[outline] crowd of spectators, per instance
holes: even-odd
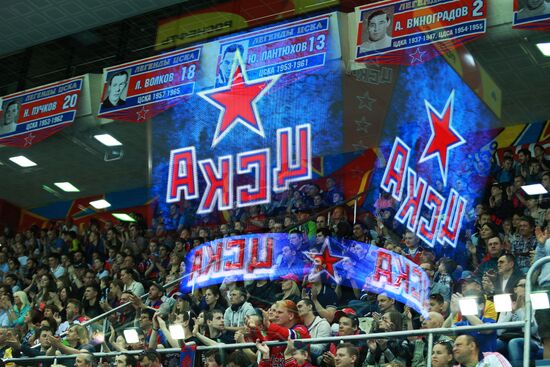
[[[457,337],[435,336],[432,355],[428,356],[427,337],[382,338],[342,343],[308,344],[299,339],[506,322],[525,319],[525,274],[535,260],[550,254],[550,198],[548,194],[529,197],[520,187],[526,183],[541,183],[550,192],[550,167],[538,145],[532,154],[524,148],[516,155],[505,154],[500,164],[495,163],[488,184],[488,194],[479,198],[471,222],[466,224],[458,248],[428,249],[409,231],[399,230],[392,217],[398,205],[389,195],[382,193],[369,212],[360,213],[354,224],[335,181],[327,178],[324,189],[313,184],[293,188],[275,198],[271,204],[232,211],[226,223],[216,224],[208,217],[200,218],[201,224],[190,222],[191,213],[185,205],[173,204],[166,215],[159,214],[149,228],[143,221],[116,224],[92,220],[79,228],[69,221],[52,223],[42,228],[33,227],[21,232],[4,231],[0,236],[0,357],[79,354],[69,365],[94,365],[89,353],[102,349],[121,352],[111,361],[118,366],[177,366],[180,355],[159,355],[155,350],[187,344],[210,345],[255,342],[257,348],[212,350],[197,355],[196,366],[323,366],[424,366],[430,357],[434,366],[471,366],[482,360],[489,366],[520,366],[523,354],[522,330],[496,330],[468,333]],[[305,276],[283,271],[280,279],[240,282],[230,278],[218,285],[181,294],[175,281],[181,276],[183,259],[191,249],[213,239],[246,233],[271,232],[278,233],[289,228],[290,245],[277,255],[277,267],[293,269],[292,263],[300,253],[298,243],[316,248],[330,237],[355,239],[357,243],[346,251],[347,259],[337,271],[338,285],[323,275],[323,264],[318,264]],[[384,295],[365,292],[349,275],[354,262],[363,257],[370,243],[405,256],[423,268],[431,279],[428,318]],[[541,310],[533,323],[531,342],[532,358],[550,357],[550,311]],[[492,297],[502,293],[512,294],[513,311],[496,313]],[[459,301],[464,297],[475,298],[478,306],[478,315],[465,316],[460,314]],[[550,291],[550,264],[537,274],[533,284]],[[129,307],[117,309],[108,316],[109,333],[103,334],[102,322],[86,322],[127,302]],[[184,339],[175,339],[168,329],[172,323],[183,326]],[[129,328],[137,331],[137,340],[127,340],[122,331]],[[288,341],[286,346],[268,347],[265,341]],[[132,350],[146,350],[137,356],[124,352]],[[52,361],[42,361],[42,366],[52,366]]]

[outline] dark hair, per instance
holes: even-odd
[[[239,350],[235,350],[235,351],[231,353],[225,361],[225,365],[229,365],[227,364],[232,363],[235,365],[239,367],[246,367],[250,365],[250,362],[248,358],[244,353],[243,351]]]
[[[215,309],[211,311],[207,311],[204,315],[205,321],[212,321],[215,314],[220,314],[224,315],[224,311],[219,309]]]
[[[109,85],[111,85],[114,78],[118,76],[125,76],[128,81],[129,75],[127,71],[122,70],[117,72],[111,76],[109,81]]]
[[[523,148],[518,151],[518,154],[522,153],[527,156],[530,157],[531,157],[531,153],[529,149]]]
[[[520,219],[520,221],[523,221],[528,222],[528,223],[531,228],[535,227],[535,221],[533,217],[527,216],[522,216]]]
[[[135,366],[137,365],[137,361],[134,355],[124,353],[121,355],[126,357],[126,365],[129,366]]]
[[[217,350],[210,350],[205,353],[205,359],[207,359],[211,357],[214,358],[215,362],[219,365],[222,365],[222,358],[220,352]]]
[[[240,44],[232,44],[228,46],[224,51],[223,58],[228,53],[232,53],[237,51],[238,50],[242,56],[244,53],[244,47]]]
[[[378,10],[370,14],[367,18],[369,24],[372,19],[373,18],[380,15],[386,15],[387,21],[390,21],[390,16],[385,11],[381,10]]]
[[[350,314],[342,314],[338,320],[339,321],[340,319],[345,317],[346,318],[350,319],[352,323],[352,327],[354,328],[358,328],[359,326],[359,321],[356,315]]]
[[[325,227],[317,229],[316,233],[319,234],[317,233],[321,233],[324,235],[322,236],[329,237],[331,235],[331,231],[328,228]]]
[[[436,301],[438,304],[442,304],[446,301],[444,301],[444,297],[440,294],[438,293],[434,293],[429,296],[429,299],[432,300]]]
[[[146,357],[151,361],[160,360],[160,358],[159,354],[156,350],[148,348],[140,354],[140,359],[144,358],[142,357]]]
[[[516,258],[513,254],[509,252],[505,252],[501,257],[506,257],[507,261],[509,262],[513,262],[515,266],[515,262]]]

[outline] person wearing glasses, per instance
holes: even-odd
[[[524,335],[523,330],[509,329],[501,329],[497,331],[498,338],[497,341],[497,350],[508,358],[513,367],[522,366],[523,359]],[[513,290],[512,299],[512,311],[506,312],[501,312],[497,322],[525,321],[525,290],[526,280],[523,276],[518,281]],[[532,360],[536,359],[537,355],[542,347],[538,333],[538,326],[534,319],[534,310],[532,310],[532,317],[533,323],[531,329],[531,346],[530,348]]]

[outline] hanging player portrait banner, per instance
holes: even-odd
[[[231,69],[233,57],[228,58],[227,54],[240,53],[247,71],[248,78],[252,80],[310,69],[325,65],[328,44],[329,22],[329,16],[321,16],[319,17],[275,27],[269,29],[228,38],[220,42],[219,59],[216,83],[216,87],[227,85]]]
[[[194,93],[201,53],[201,47],[196,47],[177,51],[105,69],[103,75],[104,85],[98,117],[135,122],[144,121],[171,107],[182,99]]]
[[[410,65],[425,62],[484,34],[486,30],[486,0],[388,0],[357,7],[355,12],[357,24],[355,55],[355,60],[359,62],[369,62]]]
[[[204,45],[197,92],[167,112],[156,117],[153,129],[154,158],[152,195],[166,198],[160,205],[162,212],[169,213],[168,206],[186,201],[197,214],[202,215],[244,207],[270,203],[272,196],[285,192],[291,185],[313,179],[312,157],[341,152],[342,146],[342,110],[338,101],[342,98],[341,76],[342,68],[338,29],[337,14],[331,13],[246,32]],[[180,126],[185,121],[185,130]]]
[[[513,14],[513,28],[520,29],[527,29],[550,30],[550,3],[546,0],[514,0],[513,7],[514,5]]]
[[[45,139],[71,124],[75,118],[83,82],[83,78],[79,77],[12,94],[0,98],[1,113],[0,120],[0,144],[23,148],[29,147]]]
[[[201,288],[226,281],[245,281],[265,279],[280,280],[282,276],[295,275],[295,280],[299,283],[303,279],[311,283],[321,280],[339,284],[343,286],[355,286],[366,292],[385,293],[390,297],[411,307],[425,315],[430,283],[428,276],[421,267],[403,256],[373,245],[354,241],[329,238],[320,246],[298,241],[285,233],[271,233],[267,234],[256,234],[228,237],[208,242],[192,249],[186,256],[183,272],[186,275],[180,283],[180,290],[184,293],[192,292],[196,288]],[[361,256],[354,250],[358,246],[362,247]]]

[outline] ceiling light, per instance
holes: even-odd
[[[535,195],[544,194],[548,193],[548,192],[545,187],[541,184],[533,184],[529,185],[525,185],[520,187],[529,195]]]
[[[127,329],[123,330],[123,333],[126,343],[131,344],[139,343],[139,337],[136,329]]]
[[[109,134],[97,134],[99,135],[94,135],[94,138],[103,144],[107,146],[120,146],[123,144],[111,135]]]
[[[547,43],[537,43],[536,45],[544,56],[550,57],[550,42],[545,42]]]
[[[182,325],[178,324],[172,324],[169,326],[169,330],[172,338],[176,340],[185,339],[185,334]]]
[[[91,200],[90,205],[96,209],[104,209],[110,207],[111,205],[109,202],[103,199],[98,200],[92,201]]]
[[[80,190],[70,183],[68,182],[58,182],[53,184],[55,185],[61,189],[66,192],[80,192]]]
[[[497,313],[504,312],[511,312],[512,310],[512,300],[510,294],[495,294],[494,296],[494,300],[495,310]]]
[[[29,167],[36,166],[37,164],[26,157],[24,156],[13,156],[15,157],[10,157],[9,160],[22,167]]]
[[[548,297],[548,295],[544,292],[540,293],[534,293],[530,294],[531,304],[532,302],[532,308],[535,310],[546,309],[550,308],[550,303]]]
[[[116,218],[121,221],[130,222],[136,222],[136,220],[129,215],[125,213],[112,213],[112,215]]]
[[[475,298],[464,298],[459,300],[459,302],[460,312],[465,316],[474,315],[478,315],[478,308],[477,299]]]

